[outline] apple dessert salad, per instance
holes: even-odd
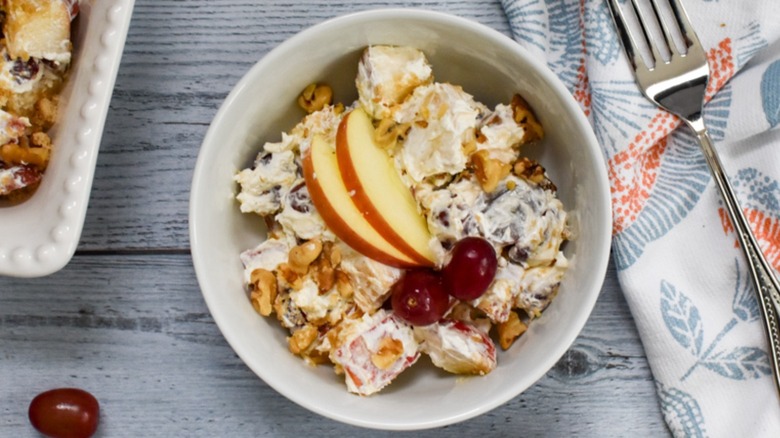
[[[338,374],[343,375],[349,392],[367,396],[381,390],[425,354],[435,366],[452,373],[485,375],[497,365],[496,343],[507,350],[554,298],[568,264],[560,248],[569,237],[566,213],[542,165],[521,155],[521,148],[542,138],[545,133],[525,100],[519,94],[490,109],[458,86],[434,81],[432,68],[423,52],[412,47],[380,46],[367,47],[359,61],[356,83],[359,99],[347,106],[333,102],[333,92],[326,84],[312,84],[302,91],[298,103],[308,114],[277,142],[266,143],[250,167],[235,174],[241,211],[262,216],[268,228],[267,240],[240,254],[250,302],[260,315],[274,316],[289,332],[288,349],[311,364],[332,364]]]
[[[71,61],[71,22],[78,13],[78,0],[1,0],[0,5],[0,24],[2,31],[0,42],[0,201],[17,202],[27,198],[38,185],[47,166],[53,145],[47,133],[56,120],[59,94]]]

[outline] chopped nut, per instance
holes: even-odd
[[[295,290],[300,290],[302,283],[302,274],[300,274],[291,268],[291,266],[287,263],[281,263],[277,268],[277,272],[281,280],[282,280]]]
[[[315,83],[309,85],[303,90],[299,96],[298,101],[299,106],[309,113],[313,113],[322,109],[327,105],[331,104],[333,97],[332,89],[328,85]]]
[[[496,159],[489,158],[488,151],[482,150],[471,155],[471,161],[478,181],[485,192],[489,193],[493,191],[497,188],[499,182],[505,178],[511,172],[511,166]]]
[[[332,267],[337,267],[341,263],[342,257],[341,251],[338,247],[333,245],[329,243],[328,249],[329,259]]]
[[[513,311],[511,311],[507,320],[504,322],[497,325],[498,336],[499,338],[499,343],[504,350],[508,349],[516,339],[527,330],[527,325],[521,321],[517,313]]]
[[[288,263],[291,269],[296,272],[304,275],[308,270],[309,265],[319,256],[322,251],[322,242],[318,239],[312,239],[300,245],[293,247],[288,254]]]
[[[527,102],[519,94],[515,94],[512,99],[510,105],[513,111],[513,118],[518,125],[524,128],[525,132],[524,136],[522,140],[525,143],[540,140],[544,137],[544,130]]]
[[[317,339],[318,333],[317,327],[308,324],[293,332],[291,336],[288,339],[289,350],[294,354],[301,354]]]
[[[476,139],[473,139],[463,144],[463,153],[468,156],[477,151]]]
[[[290,290],[279,285],[277,295],[273,305],[274,311],[276,314],[277,319],[283,327],[290,328],[301,326],[307,322],[303,313],[294,303],[290,295]]]
[[[333,262],[340,263],[340,253],[331,242],[326,242],[320,245],[318,255],[315,260],[308,265],[307,271],[309,275],[318,286],[320,293],[324,293],[330,290],[334,287],[336,280],[336,274]],[[310,241],[309,243],[318,241]]]
[[[408,123],[400,124],[389,118],[385,118],[380,121],[374,131],[374,139],[378,145],[387,150],[391,150],[396,146],[397,142],[405,137],[411,127]]]
[[[349,276],[345,273],[341,271],[336,271],[336,286],[337,290],[342,298],[347,299],[353,296],[354,292]]]
[[[250,294],[250,300],[255,310],[260,314],[264,316],[269,316],[272,312],[273,308],[273,304],[277,294],[277,284],[276,279],[273,273],[264,269],[254,269],[250,276],[250,287],[252,290]]]
[[[371,362],[377,367],[381,369],[387,369],[401,357],[403,353],[403,343],[399,340],[388,337],[380,341],[379,349],[371,357]]]
[[[553,182],[548,179],[544,167],[537,162],[526,157],[522,157],[516,161],[513,167],[513,171],[517,176],[522,178],[545,189],[549,190],[556,191],[557,189]]]
[[[306,362],[310,365],[314,365],[315,366],[328,363],[330,362],[330,360],[327,352],[318,351],[317,349],[312,349],[303,357]]]
[[[45,168],[49,160],[50,152],[50,147],[30,147],[26,144],[8,143],[0,147],[0,160],[9,165],[29,164],[41,168]]]
[[[338,324],[329,330],[328,330],[325,335],[326,340],[331,346],[333,350],[339,346],[339,335],[343,328],[343,324]]]
[[[331,265],[329,257],[319,257],[311,266],[313,272],[312,274],[314,281],[318,286],[321,293],[331,290],[335,284],[336,280],[336,275],[335,271]]]

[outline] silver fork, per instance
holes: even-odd
[[[780,312],[780,286],[771,266],[763,255],[724,170],[705,126],[702,115],[703,101],[710,73],[704,49],[692,27],[687,13],[679,0],[668,0],[675,23],[670,23],[662,18],[657,0],[650,0],[652,14],[640,8],[637,1],[626,2],[626,8],[633,8],[640,24],[639,30],[630,30],[626,17],[617,0],[607,0],[619,36],[640,88],[645,96],[661,108],[681,118],[695,134],[700,144],[712,174],[749,265],[753,284],[757,292],[764,323],[768,336],[776,388],[780,395],[780,331],[778,316]],[[639,41],[644,41],[652,54],[652,66],[647,65],[640,54]],[[660,41],[651,37],[650,23],[653,18],[661,26],[663,36]],[[682,36],[686,50],[681,54],[673,40],[673,33],[675,26]],[[665,61],[659,51],[664,47],[669,51],[670,59]]]

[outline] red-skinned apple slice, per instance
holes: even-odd
[[[418,211],[418,206],[409,189],[403,184],[390,156],[374,141],[374,129],[370,117],[363,109],[358,108],[345,116],[338,128],[336,142],[336,154],[341,175],[348,192],[355,192],[351,199],[366,219],[386,240],[420,265],[429,266],[435,265],[436,258],[429,245],[431,236],[424,218]]]
[[[416,267],[420,265],[388,242],[369,223],[357,208],[352,200],[340,174],[336,158],[335,145],[326,141],[321,135],[313,136],[311,145],[303,156],[302,164],[304,177],[312,202],[331,231],[352,248],[366,256],[385,264],[402,268]]]

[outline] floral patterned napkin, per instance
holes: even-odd
[[[670,430],[677,436],[719,436],[780,437],[780,401],[772,379],[768,348],[748,270],[696,139],[676,118],[656,108],[640,94],[617,38],[605,0],[502,0],[515,40],[547,63],[566,85],[589,118],[601,146],[610,176],[614,223],[613,255],[623,290],[637,324],[655,378],[660,405]],[[780,128],[780,0],[682,0],[709,58],[711,76],[704,118],[747,216],[768,259],[776,269],[780,268]]]

